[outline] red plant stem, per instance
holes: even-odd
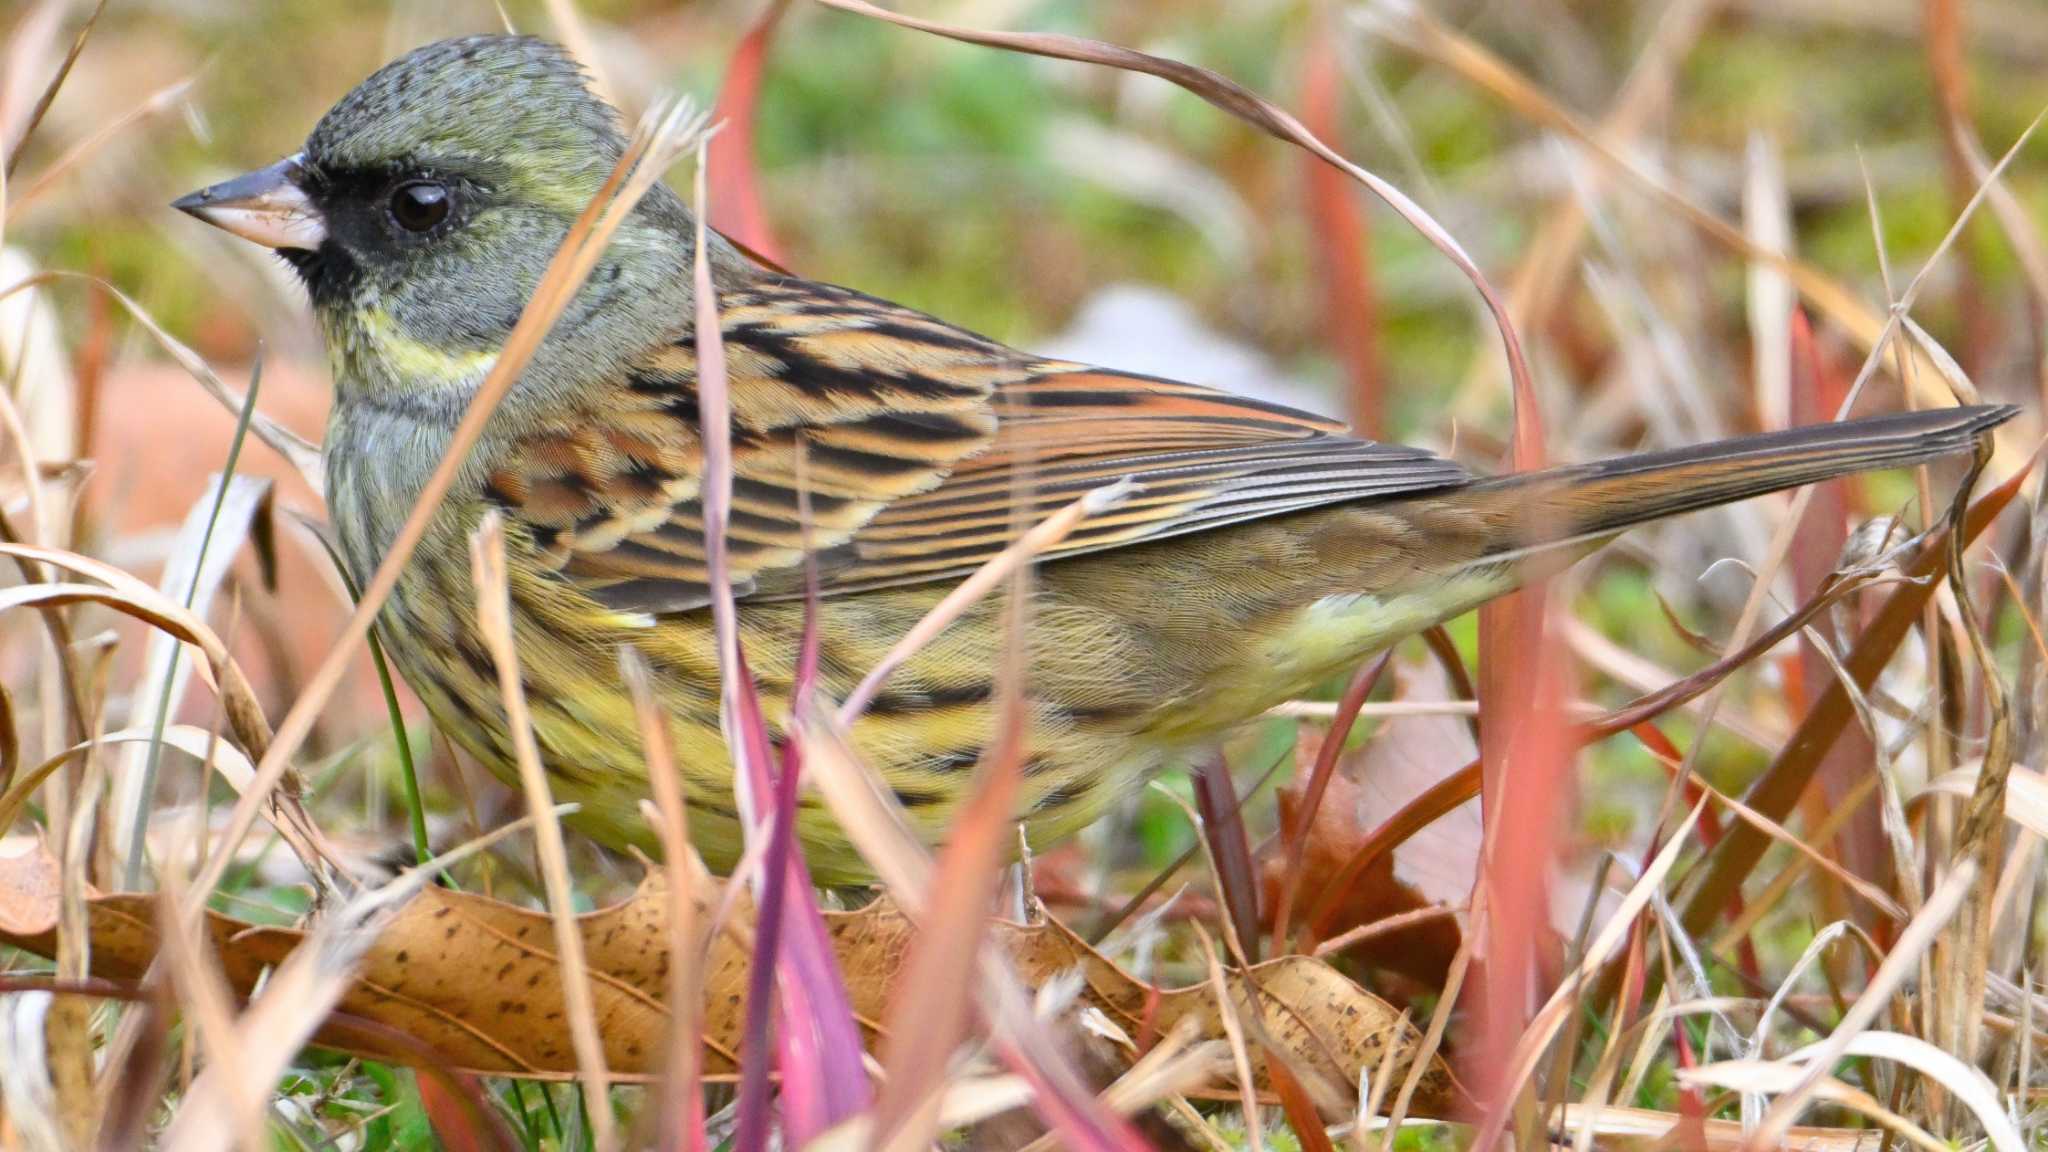
[[[1474,1095],[1493,1115],[1482,1130],[1496,1130],[1497,1118],[1511,1106],[1503,1079],[1531,1009],[1535,960],[1549,924],[1548,880],[1572,779],[1574,739],[1564,716],[1567,674],[1562,646],[1550,641],[1541,615],[1545,600],[1531,597],[1510,614],[1501,633],[1530,638],[1527,647],[1494,650],[1496,656],[1512,652],[1510,664],[1490,677],[1483,662],[1481,676],[1506,690],[1485,693],[1494,710],[1482,739],[1483,793],[1488,828],[1479,881],[1485,888],[1486,915],[1483,962],[1472,990],[1480,1023],[1478,1042],[1464,1054]]]
[[[1477,702],[1477,690],[1461,654],[1445,628],[1440,624],[1425,631],[1422,638],[1448,677],[1455,698],[1464,701]],[[1481,739],[1480,718],[1475,710],[1467,721],[1475,744]]]
[[[1361,668],[1346,689],[1318,751],[1307,788],[1290,827],[1285,830],[1286,853],[1281,894],[1274,917],[1271,937],[1275,954],[1284,953],[1293,905],[1298,895],[1307,842],[1337,762],[1362,707],[1383,674],[1391,656],[1391,649]],[[1312,952],[1316,940],[1305,938],[1297,944],[1297,951]]]
[[[1271,1086],[1279,1097],[1290,1127],[1297,1136],[1302,1152],[1335,1152],[1320,1115],[1307,1091],[1287,1067],[1284,1056],[1269,1049],[1265,1066]]]
[[[1509,1105],[1496,1087],[1506,1071],[1531,1003],[1530,979],[1538,935],[1548,920],[1547,881],[1562,797],[1570,773],[1571,747],[1564,716],[1564,653],[1547,638],[1548,581],[1538,579],[1479,610],[1480,706],[1487,717],[1480,734],[1481,789],[1487,811],[1481,866],[1474,906],[1485,908],[1484,950],[1467,991],[1479,1007],[1480,1035],[1470,1052],[1468,1083],[1490,1113],[1482,1130],[1499,1132],[1499,1120]],[[1517,336],[1505,312],[1496,313],[1509,359],[1513,416],[1507,471],[1538,469],[1545,463],[1544,420]],[[1545,526],[1531,523],[1533,537]]]
[[[791,880],[785,862],[791,850],[794,828],[794,804],[784,805],[766,778],[767,746],[755,696],[741,655],[733,674],[743,677],[742,714],[735,718],[741,740],[760,745],[742,758],[754,778],[755,795],[774,805],[769,845],[764,858],[764,879],[758,912],[755,947],[748,979],[740,1088],[737,1109],[736,1152],[762,1152],[767,1147],[771,1120],[769,1101],[769,1055],[774,998],[771,994],[780,960],[784,920],[782,912]],[[785,1079],[792,1071],[784,1062]]]
[[[771,1005],[782,1009],[776,1037],[782,1078],[785,1139],[796,1145],[869,1106],[868,1086],[861,1058],[861,1040],[797,844],[794,827],[801,756],[793,741],[784,745],[780,777],[771,782],[766,771],[772,754],[744,651],[736,653],[734,672],[741,684],[735,728],[749,750],[741,759],[749,772],[754,793],[772,804],[770,843],[763,862],[764,882],[757,920],[756,952],[749,980],[739,1126],[734,1146],[740,1152],[758,1152],[767,1133],[766,1044]]]
[[[1789,559],[1797,594],[1804,597],[1820,586],[1833,569],[1846,542],[1849,505],[1846,479],[1816,485]],[[1804,310],[1795,308],[1792,319],[1793,392],[1792,405],[1795,425],[1828,419],[1843,405],[1848,389],[1842,374],[1828,369]],[[1842,823],[1835,845],[1839,861],[1850,873],[1883,885],[1889,880],[1888,851],[1877,807],[1861,806]],[[1859,724],[1844,732],[1816,770],[1816,781],[1827,810],[1842,805],[1872,764],[1874,753],[1866,733]],[[1802,713],[1812,704],[1814,691],[1835,681],[1832,668],[1809,637],[1802,635],[1799,647],[1801,693],[1795,697],[1795,711]],[[1866,928],[1874,922],[1864,915]]]
[[[1357,849],[1314,903],[1307,918],[1310,937],[1320,940],[1329,936],[1329,921],[1344,896],[1364,871],[1423,828],[1470,800],[1478,793],[1481,767],[1480,761],[1474,760],[1456,772],[1432,785],[1381,824]]]
[[[1343,366],[1348,383],[1346,412],[1355,431],[1367,439],[1381,439],[1385,434],[1385,399],[1378,344],[1378,299],[1371,275],[1371,237],[1368,218],[1360,209],[1351,178],[1312,155],[1302,157],[1309,220],[1313,230],[1311,248],[1319,280],[1324,334]],[[1341,140],[1343,84],[1335,49],[1339,41],[1325,5],[1319,7],[1302,68],[1302,123],[1317,136],[1328,141]]]
[[[714,110],[712,121],[723,125],[709,143],[709,179],[712,187],[707,206],[712,226],[742,247],[776,265],[782,264],[782,255],[761,199],[754,156],[755,120],[766,58],[773,36],[788,0],[771,0],[733,52]]]
[[[1208,842],[1215,862],[1225,907],[1229,910],[1236,942],[1249,961],[1258,959],[1259,892],[1252,868],[1248,837],[1235,787],[1219,748],[1203,758],[1193,777],[1195,797],[1202,819],[1202,831]]]
[[[1697,1086],[1689,1085],[1679,1091],[1679,1109],[1682,1117],[1695,1125],[1705,1118],[1705,1103]],[[1680,1020],[1673,1029],[1677,1047],[1677,1065],[1680,1070],[1690,1070],[1698,1066],[1685,1021]]]

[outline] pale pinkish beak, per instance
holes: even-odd
[[[296,154],[270,166],[212,186],[174,201],[171,206],[244,239],[274,249],[317,250],[327,236],[324,217],[297,181],[303,170],[300,157]]]

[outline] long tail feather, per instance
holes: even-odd
[[[1653,520],[1856,473],[1910,466],[1969,452],[1984,433],[2016,415],[2017,407],[1985,405],[1901,413],[1811,426],[1490,479],[1461,490],[1455,498],[1501,521],[1501,551],[1595,539]]]

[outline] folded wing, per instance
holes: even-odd
[[[801,596],[805,554],[814,554],[822,594],[960,577],[996,554],[1022,531],[1091,489],[1130,476],[1141,487],[1126,503],[1076,529],[1050,556],[1074,555],[1339,502],[1433,489],[1469,481],[1463,468],[1421,450],[1357,440],[1324,418],[1207,388],[1033,358],[888,302],[813,282],[782,278],[725,295],[721,304],[733,425],[734,499],[727,547],[736,593],[758,599]],[[490,476],[487,491],[528,531],[544,558],[603,602],[620,610],[656,614],[700,608],[707,597],[701,494],[703,471],[693,343],[687,340],[657,350],[571,424],[535,433]]]

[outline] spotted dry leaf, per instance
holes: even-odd
[[[566,1077],[577,1070],[564,1017],[561,976],[547,914],[471,894],[429,887],[393,920],[366,954],[357,980],[318,1043],[403,1064],[434,1058],[448,1066],[481,1074]],[[1240,1019],[1255,1019],[1296,1070],[1338,1086],[1355,1084],[1359,1068],[1378,1069],[1390,1042],[1410,1051],[1420,1037],[1394,1010],[1318,959],[1296,956],[1267,961],[1229,980]],[[593,996],[608,1067],[623,1076],[655,1076],[670,1021],[664,1003],[669,958],[666,900],[661,873],[654,873],[629,900],[578,918],[593,979]],[[998,923],[992,935],[1022,979],[1033,987],[1077,969],[1083,978],[1079,1004],[1099,1010],[1131,1037],[1158,1036],[1191,1017],[1206,1038],[1223,1035],[1214,995],[1205,983],[1182,989],[1158,989],[1132,977],[1054,920],[1035,924]],[[858,911],[825,915],[856,1018],[874,1047],[916,928],[886,898]],[[746,901],[709,947],[703,970],[705,1071],[710,1078],[736,1076],[751,939],[750,909]],[[0,856],[0,942],[49,956],[55,945],[57,902],[46,851]],[[154,896],[114,893],[89,900],[94,974],[117,980],[140,978],[156,955]],[[243,995],[303,941],[304,930],[256,925],[209,913],[207,931],[230,984]],[[1450,1105],[1456,1090],[1448,1070],[1434,1059],[1422,1089],[1431,1111]],[[1396,1052],[1396,1075],[1405,1073],[1406,1059]]]

